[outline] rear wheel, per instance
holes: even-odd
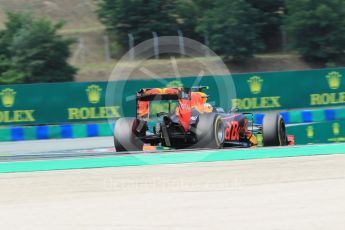
[[[115,148],[117,152],[132,151],[142,151],[143,149],[143,143],[138,137],[141,135],[135,131],[138,126],[138,120],[134,118],[121,118],[116,121],[116,123],[114,133],[114,142]]]
[[[284,146],[288,144],[287,139],[286,132],[285,123],[281,115],[276,113],[269,113],[264,116],[263,123],[263,142],[264,146]]]
[[[206,113],[199,115],[199,116],[196,128],[196,134],[197,140],[196,147],[199,148],[208,148],[217,149],[222,148],[224,143],[225,137],[225,126],[221,118],[218,114],[212,113]]]

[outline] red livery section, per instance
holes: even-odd
[[[239,131],[239,122],[237,121],[233,121],[229,122],[226,122],[225,136],[225,140],[230,141],[238,141],[240,140]]]
[[[176,115],[177,115],[182,126],[184,130],[184,131],[188,131],[189,129],[192,113],[191,100],[187,99],[182,99],[181,97],[178,101],[179,103],[179,105],[176,111]]]

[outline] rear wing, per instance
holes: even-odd
[[[172,100],[178,100],[180,99],[191,100],[191,92],[202,92],[203,90],[209,88],[205,86],[196,86],[198,87],[184,88],[150,88],[142,89],[138,92],[137,93],[136,97],[137,101],[153,101]]]
[[[170,101],[170,100],[178,101],[178,106],[176,109],[176,114],[178,117],[181,125],[186,132],[188,131],[190,123],[192,112],[192,92],[201,92],[208,87],[200,86],[199,87],[185,88],[161,88],[141,89],[136,95],[136,103],[137,107],[136,115],[137,113],[137,118],[142,119],[149,119],[149,107],[150,101],[162,101],[166,100]],[[170,102],[169,103],[169,112],[170,110]]]
[[[137,101],[155,101],[174,100],[178,100],[182,98],[185,99],[190,100],[190,92],[188,89],[180,88],[153,88],[151,89],[142,89],[136,94]]]

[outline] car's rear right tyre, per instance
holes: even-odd
[[[143,143],[139,138],[140,134],[136,133],[136,129],[138,126],[139,121],[135,118],[121,118],[116,121],[114,132],[114,142],[115,148],[117,152],[134,151],[142,151],[143,149]]]
[[[219,149],[223,147],[225,139],[225,126],[222,119],[218,114],[212,113],[205,113],[199,115],[197,123],[195,132],[196,134],[197,142],[195,146],[197,148],[206,148]]]

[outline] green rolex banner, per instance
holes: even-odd
[[[224,89],[218,80],[227,81],[231,80],[230,76],[206,76],[201,78],[195,77],[186,77],[179,79],[173,78],[160,81],[154,80],[138,80],[109,82],[62,83],[40,84],[6,85],[0,85],[0,126],[9,125],[55,124],[82,122],[104,121],[108,119],[115,119],[122,116],[135,116],[136,107],[135,100],[135,94],[140,88],[171,87],[182,86],[189,87],[196,83],[210,87],[206,92],[210,97],[209,101],[216,106],[220,106],[227,110],[235,106],[243,111],[286,110],[325,107],[334,107],[345,106],[345,68],[337,68],[335,69],[262,73],[238,74],[232,75],[236,91],[236,96],[226,91],[231,89]],[[121,89],[113,91],[114,100],[106,105],[106,90],[113,85],[115,90],[119,85]]]
[[[21,85],[14,85],[0,86],[0,94],[1,98],[0,109],[0,125],[35,124],[51,124],[98,120],[104,120],[108,118],[113,118],[120,117],[117,106],[112,106],[106,107],[104,103],[104,96],[106,83],[59,83],[55,84],[43,84]]]
[[[231,100],[231,105],[238,108],[243,111],[272,110],[280,110],[302,108],[309,108],[341,106],[345,106],[345,68],[339,68],[337,69],[328,69],[305,71],[277,72],[267,73],[261,73],[235,75],[234,79],[237,90],[237,98]]]
[[[340,121],[330,122],[324,122],[311,124],[307,124],[292,126],[288,127],[287,130],[288,134],[294,135],[295,137],[296,144],[303,144],[330,143],[345,142],[345,119]]]

